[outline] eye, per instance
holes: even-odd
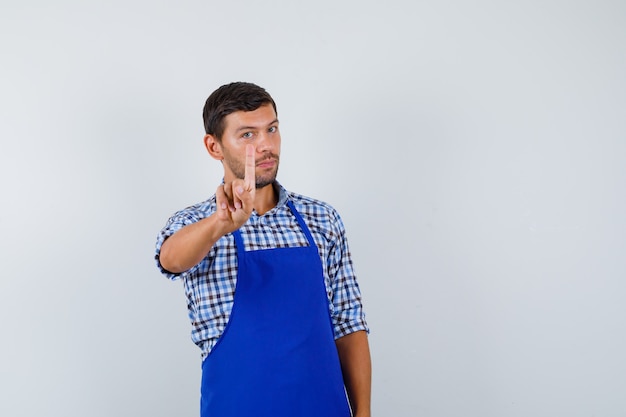
[[[248,139],[253,137],[253,133],[251,132],[246,132],[242,134],[242,137]]]
[[[268,131],[268,132],[273,133],[277,132],[278,129],[277,126],[273,126],[269,128]]]

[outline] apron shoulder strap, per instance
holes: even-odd
[[[296,209],[292,201],[288,199],[287,204],[288,206],[296,218],[301,229],[307,238],[310,246],[317,249],[317,246],[313,237],[310,231],[299,212]]]

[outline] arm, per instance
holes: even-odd
[[[221,230],[216,213],[195,223],[187,225],[169,237],[164,241],[159,254],[159,262],[164,269],[175,274],[181,273],[190,269],[201,261],[206,255],[217,241],[226,233]]]
[[[337,348],[342,369],[344,382],[354,417],[370,417],[371,377],[371,363],[368,339],[368,329],[363,311],[359,286],[356,280],[344,226],[338,214],[334,212],[335,219],[334,223],[336,238],[328,256],[326,268],[332,283],[333,322]]]
[[[255,148],[249,144],[246,148],[246,155],[245,178],[220,185],[216,192],[216,212],[206,218],[182,228],[164,241],[159,256],[159,262],[164,269],[175,274],[183,272],[198,264],[210,250],[213,245],[224,235],[238,229],[245,223],[252,213],[256,190],[255,183],[255,167],[254,156]]]
[[[357,331],[336,340],[336,344],[342,369],[346,389],[354,417],[371,417],[370,405],[371,399],[371,361],[367,333],[364,331]]]

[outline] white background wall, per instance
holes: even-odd
[[[374,366],[373,407],[375,416],[524,416],[626,416],[626,199],[626,4],[622,1],[364,1],[125,1],[89,2],[2,1],[0,9],[0,174],[2,203],[0,207],[0,415],[8,417],[197,416],[199,403],[200,351],[191,343],[182,286],[162,278],[153,264],[154,237],[172,212],[210,196],[221,177],[221,168],[203,150],[201,110],[208,93],[226,82],[245,79],[266,87],[278,103],[283,141],[280,181],[290,189],[331,202],[344,217],[368,313]]]

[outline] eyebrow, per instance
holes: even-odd
[[[243,130],[254,130],[260,128],[256,126],[241,126],[235,130],[235,133],[239,132]],[[274,119],[272,122],[267,125],[268,127],[279,123],[278,119]]]

